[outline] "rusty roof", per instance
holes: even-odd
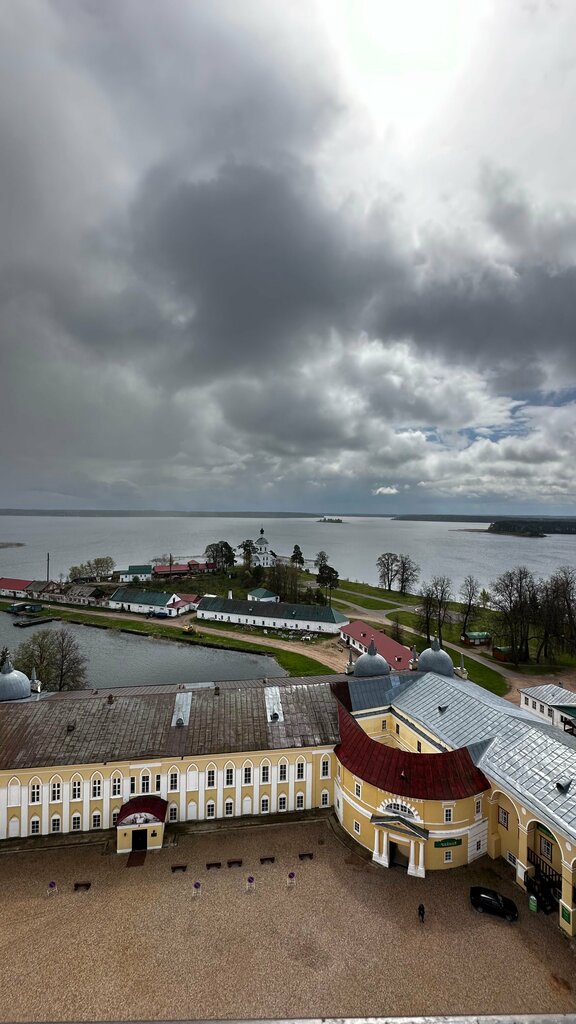
[[[0,771],[53,765],[84,764],[157,758],[188,757],[232,752],[282,749],[335,744],[339,738],[336,706],[328,681],[259,681],[217,684],[218,688],[184,688],[190,699],[190,714],[184,725],[176,726],[175,705],[183,690],[158,693],[140,687],[140,692],[127,694],[124,690],[71,693],[64,699],[45,699],[32,702],[0,704]],[[266,704],[267,686],[278,687],[281,694],[282,719],[269,722]]]

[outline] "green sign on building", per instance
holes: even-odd
[[[435,841],[434,845],[436,849],[437,848],[453,847],[462,845],[462,838],[452,838],[439,841]]]
[[[571,912],[566,906],[562,905],[561,908],[561,915],[562,919],[568,923],[570,923],[571,919]]]

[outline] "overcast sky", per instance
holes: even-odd
[[[570,0],[259,0],[8,0],[0,5],[0,339],[2,347],[1,506],[348,512],[452,511],[573,513],[576,427],[576,5]]]

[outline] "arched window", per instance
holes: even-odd
[[[296,763],[296,781],[303,781],[305,778],[305,773],[306,763],[303,758],[299,758]]]
[[[10,818],[8,828],[8,836],[11,838],[18,837],[20,833],[20,822],[18,817],[14,816]]]
[[[235,784],[235,767],[232,762],[228,762],[225,766],[224,773],[224,783],[225,787],[233,787]]]
[[[71,780],[70,795],[71,800],[76,801],[82,799],[82,779],[79,775],[75,775]]]
[[[59,815],[54,815],[51,819],[51,833],[59,833],[61,830],[61,820]]]
[[[206,805],[206,818],[215,818],[215,805],[214,801],[208,801]]]
[[[169,807],[169,813],[168,817],[170,822],[178,822],[178,808],[176,804],[172,803]]]
[[[234,807],[232,799],[228,799],[225,803],[225,816],[233,816]]]
[[[30,824],[30,835],[36,835],[40,834],[40,818],[36,816],[31,819]]]
[[[71,822],[71,831],[81,831],[81,814],[77,812],[72,815]]]
[[[102,777],[100,773],[94,773],[91,779],[91,795],[92,799],[97,799],[101,797],[102,793]]]
[[[144,769],[141,773],[140,783],[141,789],[141,794],[146,794],[150,793],[150,787],[151,777],[149,769]]]
[[[399,813],[412,818],[418,817],[411,807],[400,801],[393,801],[386,804],[384,810],[388,812],[394,812]]]
[[[321,807],[329,807],[330,796],[328,790],[323,790],[321,793]]]
[[[281,812],[285,812],[287,808],[287,799],[285,795],[280,795],[278,801],[278,810]]]
[[[252,784],[253,767],[251,760],[244,761],[242,768],[242,785],[246,786]]]
[[[123,777],[120,772],[115,772],[112,777],[111,782],[111,797],[122,797],[122,789]]]
[[[300,810],[304,809],[304,794],[299,792],[296,796],[296,809]]]
[[[287,781],[288,771],[288,761],[284,758],[279,761],[278,768],[278,781],[283,782]]]
[[[40,804],[42,795],[42,785],[39,778],[35,778],[30,781],[29,788],[29,804]]]
[[[269,797],[264,795],[261,799],[261,814],[265,814],[269,813]]]
[[[270,782],[270,764],[269,760],[263,760],[260,765],[260,781],[262,784],[266,784]]]
[[[330,778],[330,758],[326,755],[322,757],[321,764],[321,778]]]
[[[96,811],[92,814],[92,829],[101,829],[101,816],[100,812]]]
[[[116,827],[119,814],[119,808],[117,808],[112,811],[112,827]]]
[[[61,780],[59,776],[54,776],[50,781],[50,802],[60,802],[62,798],[62,784]]]
[[[8,806],[20,806],[20,781],[16,778],[12,778],[8,785]]]
[[[187,789],[193,791],[198,790],[198,770],[196,765],[189,765],[187,772]]]
[[[205,773],[205,785],[206,789],[210,789],[215,788],[216,784],[216,765],[212,763],[207,766]]]
[[[179,789],[179,771],[176,766],[172,766],[169,771],[168,778],[168,788],[169,792],[177,792]]]

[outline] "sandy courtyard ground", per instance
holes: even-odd
[[[554,919],[528,913],[525,895],[512,884],[506,867],[485,859],[468,868],[430,874],[425,880],[409,878],[400,868],[388,871],[366,863],[339,843],[326,821],[182,837],[177,847],[148,855],[142,867],[126,868],[126,858],[103,853],[103,846],[0,855],[0,1020],[53,1020],[326,1016],[568,1012],[576,1010],[576,960],[572,945],[560,932]],[[468,886],[480,881],[497,886],[519,903],[520,921],[516,925],[478,915],[468,905]],[[73,893],[73,881],[88,879],[93,883],[88,893]],[[45,891],[51,878],[58,882],[59,895],[49,898]],[[206,861],[222,860],[221,871],[206,871]],[[171,864],[188,863],[185,874],[171,874]],[[196,879],[202,882],[202,895],[194,900],[191,890]],[[256,892],[246,892],[246,876],[254,873]],[[426,922],[419,924],[416,907],[424,901]],[[242,868],[227,868],[227,858],[242,858]],[[285,881],[290,870],[296,871],[296,886],[288,888]],[[260,866],[259,857],[276,856],[275,865]],[[314,860],[300,862],[298,852],[313,851]]]

